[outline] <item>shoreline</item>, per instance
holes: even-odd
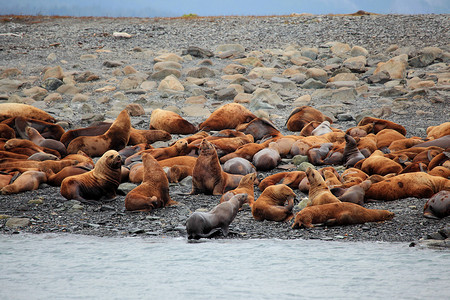
[[[299,105],[310,105],[333,117],[335,126],[343,130],[355,126],[359,117],[367,113],[402,124],[407,130],[407,136],[426,137],[426,128],[449,121],[449,90],[446,75],[449,69],[448,47],[450,15],[398,15],[344,16],[313,15],[309,16],[292,16],[169,18],[44,17],[32,17],[43,22],[22,22],[20,18],[7,21],[0,15],[0,32],[16,34],[22,36],[0,36],[1,45],[0,73],[16,68],[20,73],[1,78],[21,83],[16,89],[6,90],[0,83],[0,102],[17,102],[28,103],[49,112],[70,129],[86,126],[94,121],[113,120],[122,108],[131,103],[142,105],[145,113],[132,117],[132,125],[139,129],[148,129],[150,113],[155,108],[175,110],[189,121],[198,124],[222,104],[233,102],[233,98],[220,98],[220,93],[232,84],[247,97],[243,105],[249,107],[257,89],[266,90],[272,103],[262,96],[256,111],[262,116],[269,117],[283,134],[295,134],[286,130],[285,121],[291,110]],[[210,209],[217,204],[220,197],[203,195],[193,196],[180,195],[191,189],[188,181],[170,187],[171,198],[183,204],[146,213],[124,212],[124,196],[120,194],[114,202],[92,206],[64,200],[57,188],[45,186],[39,190],[8,196],[0,196],[0,214],[29,219],[30,224],[19,232],[64,232],[100,236],[184,236],[183,225],[189,213],[199,208]],[[366,207],[392,210],[397,214],[392,221],[338,227],[292,230],[287,223],[255,222],[247,206],[239,213],[230,228],[238,233],[230,238],[253,238],[312,239],[411,243],[449,227],[449,217],[437,221],[422,218],[422,209],[426,199],[408,198],[389,202],[368,203]],[[320,88],[305,86],[307,68],[318,68],[326,71],[328,80],[343,69],[346,56],[341,57],[330,50],[335,41],[368,50],[364,69],[349,72],[355,76],[353,82],[340,85],[330,82],[323,83]],[[403,53],[414,59],[427,45],[442,49],[442,57],[425,67],[408,66],[404,78],[390,79],[387,83],[368,83],[377,65]],[[158,86],[163,78],[156,77],[155,58],[170,53],[182,58],[178,79],[185,89],[181,91],[160,91]],[[257,66],[244,65],[243,81],[225,79],[224,67],[249,57],[256,57],[264,68],[274,69],[272,76],[249,75]],[[48,91],[44,96],[27,92],[42,85],[45,70],[60,65],[64,72],[62,79],[64,85],[76,89]],[[206,78],[188,79],[188,71],[202,66],[211,69],[216,75]],[[214,56],[201,58],[182,54],[191,45],[215,52]],[[233,50],[230,57],[221,57],[217,49],[220,45],[241,45],[240,51]],[[433,86],[411,88],[413,77],[433,82]],[[94,81],[81,82],[76,78],[87,71],[100,77]],[[0,233],[12,234],[16,229],[9,229],[4,218],[0,223]],[[114,37],[113,32],[129,33],[129,38]],[[260,172],[263,177],[283,170],[277,169],[270,172]],[[297,200],[308,196],[296,190]],[[129,65],[137,72],[130,73],[124,71]],[[119,63],[114,67],[106,67],[105,62]],[[126,193],[133,185],[119,187]],[[296,60],[297,51],[305,62]],[[261,192],[255,187],[255,200]],[[173,135],[172,141],[183,136]],[[158,141],[157,147],[167,145]],[[282,165],[291,163],[287,158]],[[109,90],[100,90],[106,87],[114,87]]]

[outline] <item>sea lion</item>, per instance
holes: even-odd
[[[251,121],[257,117],[246,108],[242,105],[237,103],[229,103],[220,107],[216,110],[203,122],[199,124],[199,129],[206,131],[227,129],[228,128],[232,129],[236,128],[239,124],[247,123]]]
[[[7,185],[0,190],[1,194],[5,195],[21,193],[22,192],[34,190],[38,189],[40,184],[46,182],[47,178],[45,173],[41,171],[26,171],[17,177],[11,184]]]
[[[367,158],[358,162],[358,164],[361,163],[360,169],[364,172],[369,175],[376,174],[384,176],[385,175],[391,173],[399,174],[403,168],[400,164],[388,158],[386,158],[380,150],[376,150]]]
[[[70,142],[78,137],[87,136],[95,136],[102,135],[107,132],[107,130],[111,127],[112,123],[106,122],[101,122],[101,123],[93,125],[88,127],[70,130],[66,131],[61,137],[60,140],[67,148],[70,143]]]
[[[333,145],[332,143],[324,143],[317,147],[312,147],[307,151],[306,155],[308,158],[308,160],[311,164],[316,165],[322,165],[323,163],[324,158],[326,157]]]
[[[344,149],[342,161],[346,169],[354,166],[357,162],[365,158],[365,157],[360,151],[357,147],[357,143],[353,137],[347,134],[346,133],[345,138],[346,143]]]
[[[187,141],[183,139],[179,139],[181,140],[176,141],[176,143],[171,146],[151,149],[143,150],[127,158],[125,164],[128,164],[130,159],[134,157],[139,155],[143,155],[144,153],[148,153],[152,155],[156,160],[162,160],[178,156],[185,155],[188,145]]]
[[[102,156],[107,151],[111,149],[117,151],[123,149],[127,144],[129,139],[131,127],[130,118],[127,110],[122,110],[112,125],[104,134],[96,136],[81,136],[76,138],[70,142],[67,148],[67,153],[77,153],[78,150],[81,150],[92,157]]]
[[[10,139],[15,138],[16,138],[15,130],[6,124],[4,124],[0,123],[0,138]]]
[[[326,184],[323,178],[318,171],[310,167],[308,167],[305,173],[307,177],[310,184],[309,192],[308,196],[309,200],[307,205],[310,206],[321,205],[330,203],[341,202],[338,198],[332,194],[330,190]]]
[[[281,159],[277,145],[273,142],[272,142],[270,143],[269,143],[268,147],[261,150],[256,153],[253,157],[253,164],[256,168],[258,170],[264,171],[271,170],[277,167],[278,165],[281,161]]]
[[[374,125],[370,123],[369,124],[365,124],[367,125],[353,127],[346,130],[346,134],[347,134],[355,138],[356,137],[362,137],[366,136],[370,133],[372,132],[373,128]]]
[[[397,131],[403,135],[406,135],[406,130],[403,126],[391,121],[386,120],[372,117],[365,117],[356,125],[361,126],[363,126],[368,124],[372,124],[373,126],[372,132],[375,134],[384,129],[392,129]]]
[[[405,136],[397,131],[393,129],[383,129],[376,134],[377,144],[377,148],[381,150],[384,150],[384,148],[388,148],[394,140],[395,141],[401,140],[405,139]]]
[[[306,173],[303,171],[291,171],[289,172],[279,172],[275,174],[268,176],[262,180],[258,186],[258,188],[262,191],[263,191],[269,186],[274,185],[280,183],[280,184],[284,184],[291,188],[292,189],[297,189],[301,181],[306,177]]]
[[[193,172],[193,167],[185,165],[175,165],[171,167],[164,167],[163,169],[168,179],[169,183],[177,183],[189,176],[192,176]]]
[[[52,186],[61,186],[62,181],[66,178],[70,176],[76,175],[83,174],[92,170],[94,166],[89,164],[83,163],[80,164],[71,166],[64,167],[61,171],[55,173],[50,169],[49,169],[45,172],[47,176],[47,184],[48,184]]]
[[[267,187],[253,204],[252,207],[252,214],[255,220],[260,221],[268,220],[280,222],[290,220],[293,216],[292,210],[294,205],[295,195],[291,188],[283,184],[278,184]]]
[[[425,203],[424,207],[423,216],[427,218],[440,219],[446,217],[450,215],[450,190],[444,190],[439,192],[434,195]]]
[[[185,135],[189,134],[193,134],[198,131],[197,127],[186,120],[176,113],[171,111],[159,109],[154,109],[151,114],[150,121],[150,129],[154,129],[163,130],[171,134],[183,134]]]
[[[236,127],[236,130],[240,131],[246,134],[251,134],[254,138],[255,141],[260,140],[266,137],[272,137],[279,136],[281,133],[272,122],[264,118],[257,118],[248,123],[241,124]]]
[[[360,224],[368,222],[377,222],[389,220],[394,217],[394,213],[386,210],[368,209],[356,204],[348,202],[339,202],[307,207],[298,212],[291,228],[296,229],[303,227],[310,228],[314,227],[314,224],[324,224],[327,226],[347,225],[356,224]]]
[[[121,158],[117,151],[113,150],[109,150],[104,153],[95,165],[94,169],[86,173],[72,176],[66,178],[62,181],[60,191],[62,196],[69,200],[72,199],[78,200],[84,203],[97,203],[101,201],[113,200],[116,196],[116,191],[120,183],[121,177]]]
[[[136,129],[132,127],[131,127],[129,140],[127,145],[134,145],[143,143],[150,144],[151,144],[157,141],[167,141],[171,140],[172,136],[167,132],[163,130],[148,130]]]
[[[360,183],[367,179],[369,176],[364,172],[354,167],[346,169],[341,176],[343,184],[343,186],[340,186],[346,188]]]
[[[67,166],[74,165],[78,163],[78,161],[70,159],[55,160],[55,161],[51,160],[39,161],[28,160],[14,159],[9,159],[6,161],[1,160],[0,165],[0,171],[7,171],[5,172],[15,171],[24,172],[30,170],[36,170],[44,172],[49,169],[56,173],[62,169]]]
[[[154,148],[149,144],[145,143],[139,143],[141,144],[131,145],[127,146],[119,151],[118,151],[122,158],[122,163],[125,164],[125,160],[129,157],[143,150],[152,149]]]
[[[154,209],[176,204],[178,203],[172,200],[169,194],[169,183],[163,169],[152,155],[146,153],[143,155],[144,173],[142,183],[128,193],[125,199],[125,206],[126,210],[133,211],[137,210],[144,211],[150,211]]]
[[[254,139],[252,135],[248,134],[247,135],[236,137],[227,137],[218,139],[210,140],[209,140],[214,146],[219,156],[221,156],[234,152],[238,148],[246,144],[255,142],[254,141]]]
[[[215,228],[220,228],[224,236],[227,236],[229,232],[229,226],[236,216],[239,210],[247,198],[247,194],[237,194],[227,201],[221,203],[216,206],[209,212],[195,212],[189,216],[189,217],[186,221],[186,230],[188,235],[188,239],[198,239],[211,237],[215,232]]]
[[[342,185],[342,184],[341,180],[334,174],[336,173],[331,170],[327,169],[323,171],[323,176],[325,183],[328,187],[330,189],[334,187]]]
[[[351,202],[359,205],[363,205],[364,203],[365,192],[369,189],[373,181],[369,180],[365,180],[359,184],[354,185],[348,188],[346,188],[336,187],[329,190],[342,202]]]
[[[35,128],[28,126],[27,126],[25,130],[26,134],[28,137],[28,139],[37,145],[46,148],[52,149],[57,151],[60,153],[60,157],[63,157],[67,155],[67,151],[65,146],[64,145],[64,144],[57,140],[44,138]]]
[[[28,138],[25,131],[26,127],[32,127],[36,129],[42,136],[42,137],[56,140],[60,140],[61,137],[65,132],[61,125],[49,122],[39,120],[32,118],[17,117],[9,119],[2,122],[15,129],[16,132],[21,138],[26,139]]]
[[[450,122],[446,122],[436,126],[429,126],[426,131],[428,140],[429,139],[437,139],[446,136],[450,135]]]
[[[252,161],[255,154],[261,150],[267,147],[270,142],[271,141],[266,141],[260,144],[256,143],[252,143],[246,144],[240,147],[233,152],[223,156],[220,159],[220,163],[224,163],[230,159],[236,157],[241,157],[250,161]]]
[[[372,184],[372,185],[366,192],[366,199],[390,201],[409,197],[424,198],[429,198],[442,190],[450,190],[450,180],[439,176],[433,176],[423,172],[412,172],[393,176],[387,179]]]
[[[429,175],[438,176],[445,178],[450,179],[450,168],[442,166],[437,166],[428,172]]]
[[[57,160],[60,159],[56,156],[52,154],[44,152],[37,152],[26,158],[29,160],[43,161],[48,160]]]
[[[422,147],[426,147],[435,146],[446,149],[446,148],[450,148],[450,134],[435,139],[431,139],[425,142],[413,146],[410,148]]]
[[[312,121],[316,121],[320,122],[327,121],[333,123],[330,117],[324,115],[323,113],[316,109],[312,107],[308,106],[302,106],[294,109],[289,116],[287,121],[285,125],[286,125],[288,130],[293,131],[301,131],[303,127]]]
[[[38,120],[55,123],[56,121],[54,117],[42,110],[38,108],[34,107],[30,105],[17,103],[2,103],[0,106],[0,121],[2,121],[9,118],[18,117],[32,118]]]
[[[316,136],[318,136],[323,135],[327,133],[333,132],[332,128],[331,130],[331,125],[329,121],[324,121],[320,123],[320,125],[315,128],[311,133],[311,135]]]
[[[246,200],[249,205],[252,206],[254,202],[254,185],[256,178],[257,180],[256,173],[251,173],[246,175],[240,180],[238,187],[223,194],[220,200],[221,203],[229,200],[234,196],[238,194],[247,194],[247,200]]]
[[[223,166],[223,170],[228,173],[235,174],[245,175],[247,174],[256,172],[256,168],[255,167],[252,163],[245,159],[240,157],[235,157],[225,162]]]
[[[17,149],[22,148],[27,149],[32,152],[31,155],[38,152],[44,152],[52,154],[58,157],[59,158],[61,158],[61,153],[56,150],[45,147],[44,147],[37,145],[31,141],[22,139],[21,139],[14,138],[7,141],[4,146],[4,149],[8,151],[13,151],[13,149]]]
[[[395,140],[391,142],[388,148],[390,151],[391,152],[395,152],[401,150],[407,149],[413,146],[420,144],[424,142],[424,140],[418,137],[410,137],[412,138],[407,138]]]

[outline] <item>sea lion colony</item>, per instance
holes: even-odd
[[[285,123],[292,135],[283,135],[270,121],[258,118],[239,103],[225,104],[197,127],[178,116],[158,109],[150,130],[137,130],[131,127],[129,113],[124,109],[112,124],[99,124],[73,132],[65,132],[50,115],[29,106],[8,104],[2,109],[3,118],[0,135],[0,190],[2,194],[18,193],[39,188],[42,183],[61,185],[61,194],[68,199],[74,198],[87,203],[114,199],[119,182],[131,181],[141,183],[127,195],[124,204],[127,210],[151,210],[177,204],[176,199],[170,199],[168,181],[177,182],[187,176],[193,176],[192,194],[201,193],[221,195],[234,191],[230,196],[222,197],[221,202],[225,202],[238,193],[244,192],[255,220],[288,221],[295,217],[293,228],[310,227],[321,223],[329,226],[382,221],[393,219],[394,214],[388,211],[362,209],[364,203],[370,201],[390,201],[408,197],[429,198],[442,191],[450,191],[450,122],[428,128],[426,137],[405,138],[405,127],[387,120],[365,117],[357,126],[344,131],[333,127],[330,119],[311,106],[296,107]],[[280,172],[259,180],[253,170],[275,169],[282,158],[291,157],[295,155],[304,155],[313,164],[304,171]],[[225,173],[221,166],[232,157],[245,158],[249,166],[239,169],[240,174]],[[153,148],[150,144],[157,140],[167,140],[171,133],[181,132],[188,125],[190,134],[163,148]],[[294,188],[309,194],[308,206],[294,216],[292,212],[295,197]],[[448,197],[438,207],[439,211],[434,212],[426,206],[426,216],[445,217],[449,211]],[[254,200],[253,190],[254,184],[264,193]],[[333,166],[346,166],[345,172],[339,174]],[[94,166],[92,158],[101,157]],[[162,133],[160,128],[173,131]]]

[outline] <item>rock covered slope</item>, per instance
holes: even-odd
[[[132,123],[135,128],[148,129],[150,112],[156,108],[172,109],[197,125],[219,106],[234,101],[244,105],[257,115],[270,118],[284,134],[290,134],[285,127],[286,119],[293,108],[303,105],[313,106],[333,119],[335,127],[346,129],[353,126],[365,115],[385,118],[405,126],[408,136],[426,137],[426,127],[449,121],[449,80],[448,15],[374,15],[364,16],[231,17],[182,19],[5,17],[1,17],[0,101],[27,103],[49,112],[68,129],[85,126],[95,121],[114,119],[122,109],[128,106],[132,115]],[[2,198],[1,214],[29,217],[31,224],[25,231],[37,232],[60,231],[101,235],[138,233],[179,236],[188,213],[200,207],[209,208],[215,205],[214,197],[179,195],[190,190],[188,186],[171,187],[172,197],[183,204],[177,207],[156,211],[150,215],[123,212],[123,197],[119,196],[113,204],[96,207],[85,207],[73,202],[64,202],[57,189],[48,187],[32,192]],[[411,241],[449,225],[447,220],[427,220],[422,217],[423,199],[408,198],[390,203],[377,203],[370,206],[393,210],[397,215],[390,223],[295,231],[286,224],[258,223],[244,210],[232,224],[242,237],[314,238],[360,240]],[[3,225],[2,230],[10,232],[10,227]],[[32,200],[43,204],[27,203]]]

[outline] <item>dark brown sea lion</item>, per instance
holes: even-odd
[[[178,203],[172,200],[169,194],[169,183],[164,171],[157,161],[149,154],[143,154],[144,174],[142,183],[128,193],[125,199],[125,209],[131,211],[137,210],[144,211],[150,211],[154,209],[176,204]]]
[[[150,121],[150,129],[154,129],[163,130],[171,134],[192,134],[198,131],[197,127],[186,120],[176,113],[171,111],[159,109],[154,109],[151,114]]]
[[[341,202],[338,198],[332,194],[330,190],[326,184],[323,178],[318,171],[312,168],[308,167],[305,173],[306,173],[310,185],[308,197],[309,198],[308,205],[309,206],[321,205],[330,203]]]
[[[67,151],[65,146],[64,145],[64,144],[57,140],[44,138],[35,128],[28,126],[25,130],[29,140],[36,144],[37,145],[46,148],[52,149],[57,151],[60,153],[60,157],[63,157],[67,155]]]
[[[348,225],[355,224],[360,224],[368,222],[378,222],[392,219],[394,217],[394,213],[386,210],[368,209],[356,204],[348,202],[341,202],[337,203],[332,203],[316,206],[310,206],[303,209],[296,215],[295,220],[292,226],[293,229],[298,229],[303,227],[310,228],[314,227],[314,224],[324,224],[328,226]]]
[[[113,200],[116,196],[116,191],[120,183],[121,177],[121,158],[117,151],[113,150],[109,150],[104,153],[95,165],[94,169],[86,173],[65,178],[62,182],[60,191],[62,196],[69,200],[72,199],[78,200],[85,203],[97,203],[101,201]]]
[[[49,139],[60,140],[61,137],[65,132],[61,125],[43,121],[34,119],[32,118],[16,117],[3,121],[11,127],[14,127],[16,132],[21,138],[26,139],[28,138],[25,131],[26,127],[31,127],[37,130],[44,138]]]
[[[432,139],[422,143],[412,146],[412,148],[421,147],[426,147],[435,146],[446,149],[446,148],[450,148],[450,135],[446,135],[435,139]]]
[[[252,204],[252,214],[256,221],[262,221],[267,220],[280,222],[290,220],[293,216],[292,210],[294,205],[295,195],[291,188],[283,184],[278,184],[267,187],[256,201]]]
[[[34,190],[38,189],[40,184],[46,182],[47,178],[45,173],[41,171],[26,171],[17,177],[11,184],[7,185],[0,190],[1,194],[5,195],[21,193],[22,192]]]
[[[130,118],[127,110],[122,110],[112,125],[104,134],[96,136],[80,136],[71,141],[67,148],[67,153],[76,153],[80,150],[92,157],[102,156],[105,152],[111,149],[118,151],[124,148],[127,144],[129,139],[131,128]]]
[[[413,172],[404,174],[397,175],[373,184],[366,192],[366,199],[390,201],[409,197],[424,198],[429,198],[442,190],[450,190],[450,180],[439,176],[433,176],[423,172]]]
[[[31,118],[47,122],[51,122],[53,123],[56,121],[54,117],[42,110],[37,108],[30,105],[17,103],[2,103],[0,106],[0,121],[10,118],[15,117],[19,117]]]
[[[254,138],[255,142],[264,138],[278,136],[281,134],[274,124],[268,120],[264,118],[255,118],[251,122],[239,125],[235,129],[246,134],[251,134]]]
[[[365,193],[370,187],[372,183],[373,182],[369,180],[365,180],[359,184],[354,185],[348,188],[342,188],[340,187],[332,188],[331,191],[341,202],[351,202],[359,205],[363,205],[364,203]]]
[[[348,168],[352,167],[359,161],[365,158],[365,157],[360,151],[357,147],[357,143],[353,137],[347,134],[346,133],[345,138],[346,142],[343,154],[343,158],[342,161],[345,167]]]
[[[450,215],[450,190],[444,190],[439,192],[434,195],[425,203],[423,215],[427,218],[431,218],[438,219],[446,217]]]
[[[327,121],[332,123],[332,120],[321,112],[314,108],[309,106],[302,106],[294,109],[289,116],[287,121],[285,125],[286,125],[288,130],[293,131],[301,131],[305,125],[312,121],[316,121],[320,122]]]
[[[51,185],[52,186],[61,186],[62,181],[66,178],[70,176],[76,175],[83,174],[92,170],[94,166],[89,164],[83,163],[80,164],[71,166],[67,166],[57,173],[55,173],[50,169],[49,168],[46,172],[47,178],[47,184]]]
[[[322,165],[323,163],[324,158],[326,157],[333,145],[332,143],[324,143],[317,147],[312,147],[307,151],[306,155],[308,158],[308,160],[311,164],[316,165]]]
[[[239,124],[247,123],[251,121],[257,117],[246,108],[242,105],[237,103],[229,103],[220,107],[216,110],[203,122],[199,125],[199,129],[205,131],[216,130],[220,130],[229,128],[232,129],[236,128]]]
[[[252,173],[245,175],[240,181],[238,187],[223,194],[220,200],[221,203],[229,200],[234,196],[238,194],[247,194],[247,203],[251,206],[253,205],[254,201],[254,188],[255,180],[257,180],[256,173]]]
[[[10,139],[15,138],[16,138],[15,130],[6,124],[4,124],[0,123],[0,138]]]
[[[67,147],[70,143],[70,142],[78,137],[87,136],[95,136],[102,135],[107,132],[110,127],[111,127],[112,123],[106,122],[102,122],[102,123],[95,125],[83,128],[76,129],[70,130],[66,132],[61,136],[60,141]]]
[[[212,236],[216,228],[220,228],[225,236],[227,236],[229,232],[229,226],[236,216],[239,210],[247,198],[247,194],[237,194],[229,200],[219,204],[210,211],[208,212],[195,212],[189,216],[189,217],[186,221],[186,230],[188,235],[188,239],[194,239],[207,238]]]

